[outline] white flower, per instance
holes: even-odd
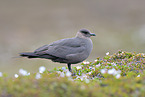
[[[114,63],[111,63],[111,65],[116,66],[116,63],[112,62]]]
[[[121,71],[119,69],[117,72],[117,70],[113,68],[108,70],[108,74],[116,75],[121,73]]]
[[[101,73],[103,74],[106,73],[106,69],[101,69]]]
[[[95,62],[99,61],[97,60],[96,58]]]
[[[139,77],[140,77],[140,75],[136,76]]]
[[[71,76],[71,72],[69,71],[67,71],[66,74],[67,77],[70,77]]]
[[[113,68],[108,70],[108,74],[113,74],[117,71]]]
[[[79,71],[78,75],[82,74],[80,73]]]
[[[92,70],[92,67],[89,67],[90,70]]]
[[[21,69],[19,70],[19,74],[20,74],[24,76],[27,76],[31,74],[29,73],[27,73],[27,71],[23,69]]]
[[[1,73],[0,71],[0,77],[4,76],[3,75],[2,71]]]
[[[122,73],[121,72],[121,70],[119,70],[115,72],[114,75]]]
[[[121,71],[119,69],[117,72],[117,70],[113,68],[108,70],[108,74],[110,74],[114,75],[117,79],[121,77],[121,73],[120,75]]]
[[[65,76],[64,72],[61,72],[60,75],[60,77],[65,77]]]
[[[92,70],[95,70],[94,66],[93,68],[92,66]]]
[[[42,67],[39,67],[39,73],[43,73],[46,69],[44,66],[40,66]]]
[[[107,52],[106,55],[109,55],[109,52]]]
[[[82,77],[80,77],[81,81],[83,81],[85,79]]]
[[[95,70],[95,68],[91,66],[88,68],[91,70]]]
[[[30,71],[29,73],[26,74],[29,75],[30,75]]]
[[[15,74],[14,77],[17,78],[20,76],[17,74]]]
[[[81,76],[77,76],[76,79],[79,79],[80,77]]]
[[[75,67],[78,69],[76,70],[81,69],[83,68],[80,66]]]
[[[88,61],[83,61],[84,64],[90,64],[90,62]]]
[[[96,67],[100,67],[101,66],[100,62],[97,66],[96,64]]]
[[[87,75],[86,74],[82,74],[82,75],[83,78],[87,78]]]
[[[121,77],[120,73],[119,75],[118,73],[116,76],[117,79]]]
[[[80,78],[82,82],[84,79],[87,79],[87,75],[86,74],[82,74],[82,76],[78,76],[76,79]]]
[[[91,75],[92,73],[92,71],[87,74]]]
[[[60,71],[55,71],[59,74],[62,72]]]
[[[35,77],[36,79],[40,79],[41,78],[41,74],[39,73],[37,73]]]
[[[65,67],[60,68],[64,71],[68,70],[65,68],[67,67]]]

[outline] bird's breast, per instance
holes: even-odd
[[[88,57],[89,56],[91,52],[93,47],[92,40],[90,39],[86,39],[88,40],[85,40],[84,44],[85,42],[85,52],[88,53]]]
[[[91,52],[93,47],[91,39],[81,39],[78,41],[82,41],[78,44],[80,44],[79,48],[80,50],[76,53],[72,53],[66,56],[66,59],[69,61],[67,63],[75,64],[83,61],[86,59],[87,59]]]
[[[83,61],[88,58],[91,52],[93,47],[92,42],[91,40],[85,40],[82,44],[84,48],[84,50],[75,57],[77,57],[76,60],[76,62],[78,58],[78,63]]]

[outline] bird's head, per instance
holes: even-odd
[[[90,32],[90,31],[86,29],[82,29],[78,31],[77,36],[78,37],[84,37],[88,38],[92,36],[97,36],[95,34]]]

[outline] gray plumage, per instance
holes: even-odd
[[[76,37],[72,38],[62,39],[54,42],[48,45],[45,45],[37,49],[33,52],[20,53],[20,56],[30,58],[41,58],[50,59],[55,62],[66,63],[68,64],[68,68],[70,72],[71,70],[71,64],[75,64],[83,61],[89,56],[91,52],[93,47],[92,40],[90,38],[91,36],[95,36],[95,34],[91,33],[89,33],[91,32],[85,29],[81,29],[76,35]]]

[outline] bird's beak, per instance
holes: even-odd
[[[93,33],[89,34],[92,36],[96,36],[97,35]]]

